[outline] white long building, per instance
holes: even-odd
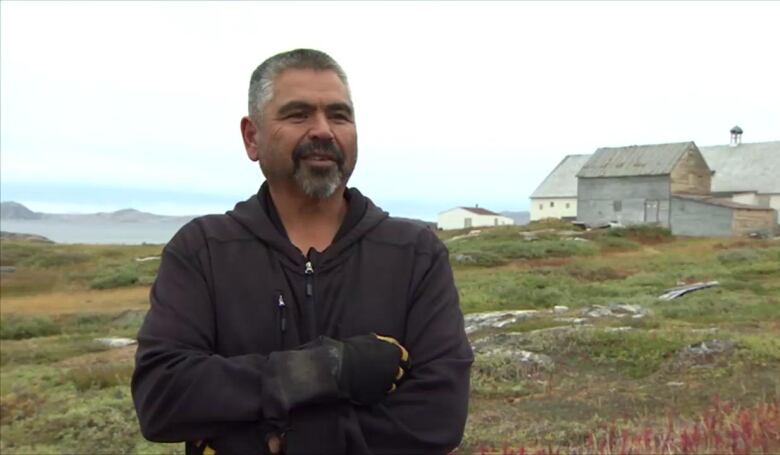
[[[437,224],[438,228],[442,230],[472,228],[494,226],[511,225],[515,223],[513,219],[480,207],[457,207],[438,214]]]

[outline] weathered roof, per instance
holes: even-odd
[[[564,197],[577,198],[577,174],[585,163],[586,163],[592,155],[579,155],[567,155],[553,170],[543,181],[532,194],[530,198],[549,198]]]
[[[484,215],[489,215],[502,216],[502,215],[486,209],[477,207],[458,207],[460,208],[471,212],[475,214]]]
[[[705,204],[737,209],[757,210],[764,211],[775,210],[770,207],[763,207],[735,202],[727,199],[722,199],[705,196],[693,195],[686,195],[676,194],[672,197],[683,199],[691,200]]]
[[[734,147],[727,145],[700,147],[701,152],[710,169],[715,171],[712,181],[712,192],[739,192],[756,191],[760,193],[769,193],[780,194],[780,141],[756,143],[744,143]]]
[[[576,177],[610,177],[663,175],[670,174],[676,164],[687,150],[696,147],[694,143],[690,141],[688,142],[649,145],[636,145],[624,147],[611,147],[599,148],[580,170]]]

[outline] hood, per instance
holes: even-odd
[[[233,210],[228,211],[227,214],[264,243],[297,265],[302,265],[307,261],[304,256],[274,225],[269,215],[266,211],[257,194],[247,200],[237,203]],[[353,228],[342,236],[321,253],[319,263],[324,265],[339,257],[342,252],[369,232],[381,222],[388,217],[388,213],[383,211],[355,188],[350,188],[346,190],[349,194],[350,204],[360,203],[365,200],[366,210],[362,217]]]

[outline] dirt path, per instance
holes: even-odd
[[[117,312],[128,309],[148,309],[148,287],[132,287],[118,289],[102,290],[57,291],[29,296],[11,297],[4,297],[0,305],[0,313],[41,314],[63,314],[81,312]]]

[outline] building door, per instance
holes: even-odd
[[[655,200],[645,200],[645,214],[644,221],[647,223],[658,223],[659,219],[659,201]]]
[[[472,218],[468,217],[464,219],[464,228],[468,228],[472,227]]]

